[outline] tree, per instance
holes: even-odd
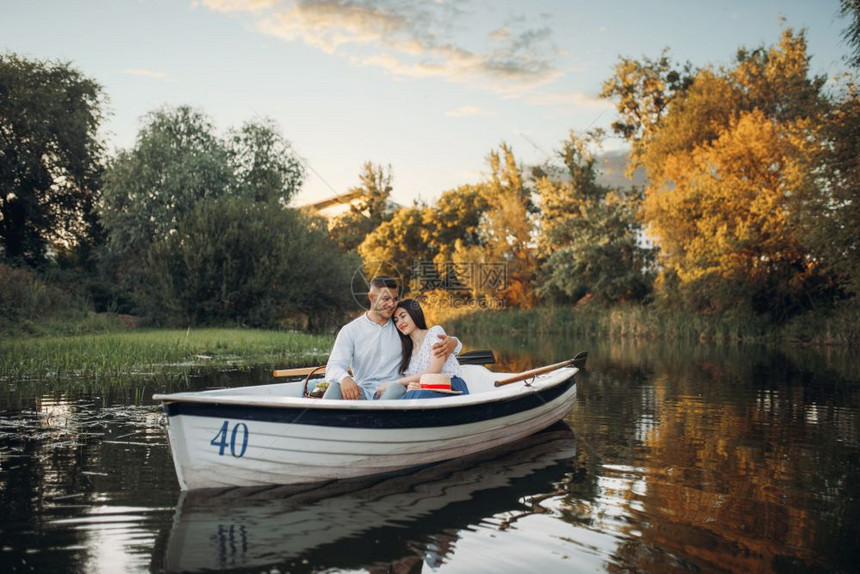
[[[810,76],[804,34],[787,29],[774,47],[739,51],[734,65],[720,70],[706,69],[697,72],[691,84],[672,98],[639,154],[649,180],[642,212],[651,232],[658,239],[661,249],[662,276],[658,284],[666,297],[676,302],[680,297],[699,309],[716,310],[748,306],[782,319],[808,305],[823,282],[815,260],[804,253],[796,218],[798,198],[819,192],[808,186],[807,160],[821,141],[819,126],[827,105],[821,95],[824,78]]]
[[[853,53],[845,58],[852,67],[860,67],[860,0],[841,0],[841,14],[852,19],[843,32],[844,38],[851,48]]]
[[[214,132],[214,126],[204,114],[189,107],[184,106],[176,108],[162,108],[147,115],[134,147],[129,150],[121,150],[107,171],[100,211],[103,224],[108,234],[106,247],[108,255],[117,262],[120,268],[137,268],[140,257],[154,241],[175,232],[180,221],[193,210],[198,201],[223,196],[232,183],[228,154]]]
[[[798,147],[798,138],[784,133],[759,110],[740,116],[715,142],[698,148],[689,154],[678,154],[667,158],[665,176],[675,186],[671,192],[653,193],[646,199],[644,212],[654,231],[661,239],[664,261],[702,308],[723,309],[745,299],[760,300],[765,306],[762,310],[781,316],[791,311],[791,287],[801,290],[813,268],[805,256],[800,239],[791,222],[789,195],[803,183],[793,175],[805,152]]]
[[[590,132],[582,139],[571,132],[568,139],[563,142],[558,158],[563,162],[564,168],[558,168],[550,162],[534,170],[536,185],[541,201],[540,232],[538,243],[541,257],[546,257],[567,242],[564,228],[570,219],[581,217],[581,212],[587,211],[588,204],[594,205],[600,203],[608,193],[608,189],[597,184],[597,161],[589,146],[600,144],[601,132]]]
[[[389,221],[385,222],[368,234],[358,249],[365,264],[382,261],[393,264],[401,274],[404,284],[417,291],[433,290],[446,282],[446,271],[455,260],[461,263],[463,250],[471,246],[481,245],[480,226],[487,204],[478,186],[465,185],[458,188],[444,192],[433,206],[419,205],[398,210]]]
[[[480,246],[484,243],[481,234],[481,225],[483,213],[490,207],[480,185],[464,185],[443,193],[429,211],[425,211],[425,219],[424,226],[428,234],[428,240],[435,251],[440,262],[451,261],[455,253],[470,246]]]
[[[505,288],[506,277],[502,272],[505,268],[488,260],[483,229],[486,222],[485,214],[489,207],[482,184],[474,185],[463,185],[443,193],[431,209],[425,211],[424,225],[428,241],[436,256],[422,263],[420,274],[416,279],[417,288],[422,290],[427,303],[446,310],[438,317],[444,316],[456,305],[471,305],[489,300],[499,301],[500,290]]]
[[[117,268],[121,277],[133,278],[135,269],[141,264],[140,258],[154,241],[176,232],[179,222],[194,209],[199,202],[227,196],[239,197],[255,202],[285,205],[300,186],[304,170],[272,122],[247,123],[239,130],[229,132],[225,141],[219,138],[212,123],[202,112],[183,106],[176,108],[162,108],[147,115],[133,149],[121,151],[109,167],[100,208],[101,220],[108,234],[105,253],[109,266]]]
[[[97,133],[103,118],[101,107],[103,101],[102,88],[66,63],[32,61],[9,54],[0,56],[0,234],[5,259],[33,266],[44,265],[49,251],[58,252],[85,248],[94,241],[97,231],[92,213],[94,203],[98,196],[103,167],[101,163],[103,144]]]
[[[382,166],[376,166],[368,162],[363,165],[363,170],[360,176],[361,185],[350,189],[348,194],[359,193],[359,200],[350,206],[350,210],[334,220],[330,229],[331,235],[342,250],[349,252],[355,252],[366,236],[385,222],[390,220],[392,216],[388,201],[393,190],[391,168],[386,169]]]
[[[349,302],[351,272],[358,266],[355,259],[335,249],[323,226],[297,210],[280,206],[272,202],[253,202],[247,198],[224,197],[199,203],[180,221],[173,233],[158,238],[147,251],[144,266],[145,280],[138,285],[138,296],[148,314],[162,324],[222,324],[229,323],[265,327],[277,326],[299,315],[307,316],[311,329],[326,324],[329,317],[339,316]]]
[[[232,194],[250,199],[256,202],[269,202],[287,205],[300,188],[304,177],[304,168],[297,156],[293,153],[289,143],[282,137],[273,121],[264,119],[258,122],[247,122],[239,129],[228,132],[226,140],[226,148],[234,179]]]
[[[836,276],[840,284],[856,296],[860,294],[860,189],[860,85],[848,80],[842,93],[835,94],[832,107],[822,123],[820,132],[823,142],[812,159],[808,172],[814,180],[811,184],[812,192],[799,196],[798,215],[803,242],[815,256],[822,269]]]
[[[668,49],[664,49],[659,59],[652,60],[647,57],[640,61],[622,57],[615,67],[614,75],[603,84],[601,96],[605,98],[617,98],[616,108],[620,119],[612,124],[612,129],[633,144],[631,169],[635,168],[644,149],[658,129],[670,103],[692,84],[692,67],[689,62],[679,69],[669,56]]]
[[[358,252],[365,264],[370,265],[377,261],[391,264],[399,273],[405,286],[411,286],[415,271],[423,262],[432,261],[437,252],[428,241],[428,230],[425,226],[425,212],[432,208],[418,205],[398,210],[389,221],[384,222],[367,235],[358,248]]]
[[[645,167],[648,180],[653,183],[666,180],[663,171],[667,158],[677,154],[682,154],[716,140],[742,107],[740,91],[722,75],[710,69],[702,69],[696,75],[694,83],[672,101],[669,111],[661,121],[660,128],[655,130],[646,146],[641,149],[634,161]]]
[[[635,217],[642,196],[635,190],[613,191],[598,184],[596,158],[588,147],[600,144],[602,133],[594,132],[581,139],[571,133],[558,154],[566,169],[561,173],[549,166],[536,170],[536,186],[541,198],[539,249],[542,258],[540,292],[544,299],[563,298],[574,301],[589,295],[603,304],[627,300],[640,300],[650,291],[652,251],[640,245],[641,228]]]
[[[520,307],[530,307],[534,302],[534,281],[537,264],[534,252],[533,237],[535,207],[532,201],[532,188],[528,186],[516,161],[512,149],[503,143],[498,151],[492,151],[487,158],[491,169],[489,180],[480,184],[481,193],[488,208],[484,213],[479,229],[484,257],[483,265],[504,265],[506,272],[506,287],[500,294],[507,304]]]

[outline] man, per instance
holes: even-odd
[[[394,380],[400,377],[398,370],[401,360],[401,344],[397,330],[391,318],[396,308],[398,297],[396,280],[385,277],[372,278],[369,294],[370,310],[346,325],[339,331],[326,368],[326,380],[330,384],[323,398],[330,399],[372,399],[381,382]],[[434,353],[440,356],[459,351],[462,346],[456,338],[448,337],[434,347]],[[352,376],[346,371],[351,367]]]

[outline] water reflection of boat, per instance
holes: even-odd
[[[523,512],[523,498],[553,492],[553,483],[563,479],[570,466],[565,463],[575,455],[576,440],[568,427],[557,425],[512,445],[390,476],[337,481],[322,485],[238,488],[185,492],[181,493],[162,568],[168,572],[218,571],[282,565],[289,571],[299,564],[321,567],[356,567],[418,558],[415,541],[424,541],[426,546],[449,547],[453,532],[506,511]],[[413,542],[405,545],[404,537]]]

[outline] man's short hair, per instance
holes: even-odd
[[[371,286],[377,288],[385,288],[396,289],[398,288],[396,280],[394,278],[382,276],[378,276],[371,279]]]

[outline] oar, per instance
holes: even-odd
[[[574,358],[554,364],[526,371],[514,376],[501,380],[495,382],[493,386],[498,387],[520,381],[561,368],[569,366],[574,366],[581,370],[585,365],[588,354],[587,352],[580,352]]]
[[[457,356],[457,358],[460,364],[480,365],[495,363],[495,358],[492,350],[477,350],[467,352]],[[273,377],[291,377],[306,376],[315,370],[320,369],[319,374],[324,374],[325,364],[317,367],[307,367],[277,370],[273,371]]]
[[[491,350],[477,350],[464,353],[457,356],[458,362],[462,365],[468,364],[469,365],[482,365],[495,363],[495,356]]]
[[[302,376],[306,376],[315,370],[320,368],[324,369],[325,365],[315,367],[307,367],[277,370],[273,371],[273,377],[283,377]]]

